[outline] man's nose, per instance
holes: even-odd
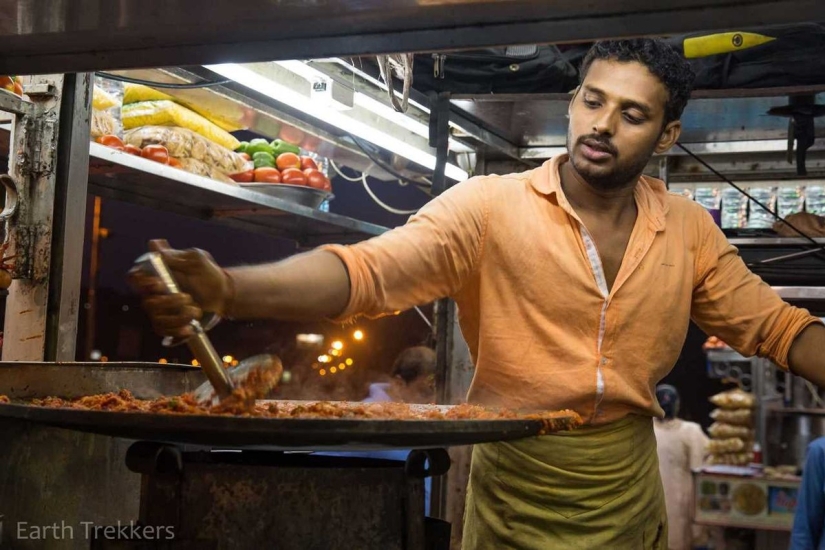
[[[592,129],[594,134],[613,136],[615,132],[615,118],[614,114],[605,109],[600,111],[592,121]]]

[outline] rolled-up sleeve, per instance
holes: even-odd
[[[714,223],[709,214],[703,213],[702,227],[703,241],[698,252],[697,269],[693,295],[691,315],[698,326],[708,334],[717,336],[744,356],[756,356],[768,358],[782,368],[788,369],[788,354],[794,340],[804,328],[820,321],[806,310],[792,306],[781,299],[776,292],[759,277],[751,272],[722,232]]]
[[[487,178],[473,178],[455,186],[426,205],[404,225],[372,239],[350,246],[328,245],[321,248],[335,254],[343,261],[349,274],[351,290],[348,305],[336,320],[345,321],[359,315],[375,317],[400,311],[444,297],[455,294],[477,267],[477,263],[482,251],[488,217]]]

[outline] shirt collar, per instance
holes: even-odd
[[[649,221],[651,228],[656,231],[664,230],[666,216],[669,208],[668,193],[665,185],[661,180],[646,176],[641,176],[634,191],[638,209]],[[564,195],[560,182],[559,169],[561,165],[569,160],[569,154],[561,154],[547,161],[531,174],[530,181],[533,188],[539,193],[545,195],[555,204],[576,218],[575,213]]]

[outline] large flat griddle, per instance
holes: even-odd
[[[395,420],[338,418],[330,419],[272,418],[179,414],[159,414],[135,412],[115,412],[51,408],[17,404],[2,404],[0,408],[0,416],[35,422],[56,427],[124,438],[215,446],[246,447],[266,446],[287,449],[313,449],[317,450],[344,449],[429,448],[518,439],[538,435],[544,426],[540,420]]]
[[[280,418],[129,412],[115,412],[33,406],[19,401],[50,395],[67,398],[113,391],[123,388],[132,390],[139,399],[188,392],[199,379],[191,369],[142,364],[117,365],[81,364],[64,365],[46,364],[13,365],[0,363],[0,394],[9,395],[13,403],[0,405],[0,416],[56,427],[123,438],[224,447],[260,447],[301,450],[338,450],[443,447],[519,439],[538,435],[545,427],[542,421],[530,419],[474,420],[391,420],[342,418],[322,419]],[[572,417],[558,417],[561,429],[573,421]],[[422,409],[436,406],[421,405]]]

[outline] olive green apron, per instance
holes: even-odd
[[[667,550],[667,520],[652,421],[651,417],[631,415],[613,423],[524,440],[476,445],[473,452],[464,523],[463,550],[512,549],[535,550],[560,549]]]

